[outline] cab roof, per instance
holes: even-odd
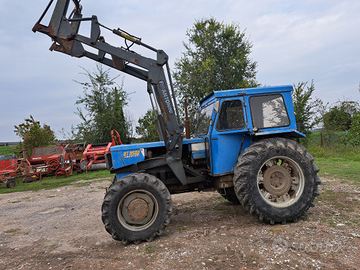
[[[207,101],[212,98],[218,98],[231,97],[247,95],[269,94],[272,93],[286,92],[293,91],[293,86],[291,85],[284,85],[282,86],[270,86],[264,87],[248,88],[229,90],[222,90],[216,91],[211,93],[200,101],[200,106]]]

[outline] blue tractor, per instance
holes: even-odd
[[[106,229],[114,239],[127,243],[131,242],[150,241],[163,233],[170,220],[172,212],[171,194],[196,191],[217,191],[230,202],[242,205],[246,210],[255,215],[262,221],[272,224],[278,223],[295,222],[302,216],[306,215],[309,208],[314,206],[314,198],[319,195],[318,186],[321,182],[317,174],[319,170],[307,150],[293,139],[305,136],[297,130],[291,94],[292,86],[281,86],[215,91],[200,101],[199,108],[195,118],[196,126],[193,138],[184,138],[184,125],[181,121],[169,71],[168,57],[164,51],[156,49],[120,29],[111,29],[100,24],[96,16],[82,18],[82,8],[78,0],[72,0],[74,7],[68,15],[69,0],[57,0],[49,25],[42,25],[41,21],[54,0],[52,0],[33,29],[51,37],[54,42],[50,49],[78,57],[87,57],[145,81],[154,112],[159,112],[156,121],[161,141],[156,142],[113,146],[110,153],[105,156],[108,170],[116,175],[105,196],[102,207],[102,219]],[[100,27],[104,28],[132,43],[124,48],[108,44],[101,34]],[[134,44],[142,46],[156,53],[155,59],[145,57],[129,49]],[[79,35],[80,24],[86,21],[91,23],[90,37]],[[83,44],[93,48],[97,53],[87,51]]]

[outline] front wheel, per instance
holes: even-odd
[[[286,223],[286,221],[292,221],[296,222],[300,216],[306,215],[309,208],[314,206],[314,198],[319,195],[318,186],[321,182],[317,174],[319,170],[313,162],[314,158],[310,155],[304,147],[294,141],[282,138],[271,138],[262,140],[248,147],[239,158],[234,173],[234,182],[236,194],[245,209],[258,216],[262,220],[272,223]]]
[[[105,196],[102,208],[102,219],[106,229],[112,236],[115,240],[119,240],[125,243],[145,241],[151,241],[157,236],[161,235],[170,221],[172,210],[172,203],[170,194],[164,183],[154,176],[142,173],[135,173],[121,178],[111,186]]]

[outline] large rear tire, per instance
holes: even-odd
[[[315,196],[319,196],[318,185],[322,183],[317,175],[319,168],[313,163],[314,159],[303,146],[292,140],[281,138],[272,138],[270,139],[265,139],[255,143],[249,147],[239,156],[237,164],[234,171],[234,183],[236,195],[245,209],[258,216],[260,220],[273,224],[278,223],[284,224],[288,221],[298,222],[299,217],[306,215],[309,208],[315,206],[314,201]]]
[[[105,225],[106,231],[115,239],[127,243],[133,242],[137,243],[145,240],[150,242],[157,236],[161,235],[170,221],[172,210],[172,203],[170,194],[163,182],[154,176],[142,173],[135,173],[121,178],[110,187],[104,199],[102,207],[102,220]]]

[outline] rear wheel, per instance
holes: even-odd
[[[161,235],[170,221],[172,209],[172,203],[170,194],[164,183],[154,176],[142,173],[135,173],[121,178],[111,186],[105,196],[102,208],[102,219],[106,229],[112,236],[115,240],[119,240],[125,243],[145,241],[151,241],[157,236]]]
[[[314,158],[308,153],[306,149],[294,141],[282,138],[273,138],[271,139],[265,139],[254,144],[247,148],[239,158],[234,173],[234,182],[236,194],[245,209],[254,214],[258,215],[260,219],[272,223],[286,223],[286,221],[292,221],[296,222],[300,216],[306,215],[309,208],[314,206],[314,198],[319,195],[318,186],[321,182],[317,174],[319,170],[313,162]]]

